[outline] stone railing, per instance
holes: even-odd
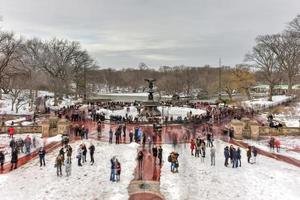
[[[260,136],[264,136],[271,135],[275,136],[280,135],[296,135],[300,136],[300,128],[296,127],[281,127],[277,129],[278,128],[271,128],[267,126],[262,126],[260,127],[259,128],[259,132]]]
[[[42,126],[38,126],[32,125],[34,126],[13,126],[15,130],[16,135],[17,134],[21,134],[36,133],[42,133]],[[6,132],[8,135],[8,129],[12,126],[1,126],[0,131],[1,134],[5,134]]]

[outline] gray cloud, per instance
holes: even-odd
[[[294,0],[170,0],[0,0],[0,14],[3,18],[1,25],[3,30],[12,30],[29,38],[34,37],[39,37],[46,39],[53,37],[60,37],[80,41],[84,47],[94,56],[100,66],[121,67],[134,67],[143,62],[154,67],[165,65],[178,65],[182,64],[198,66],[206,64],[217,65],[219,56],[226,65],[233,65],[242,62],[245,54],[252,49],[256,35],[280,32],[292,18],[296,16],[300,10],[300,0]]]

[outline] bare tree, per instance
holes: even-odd
[[[291,94],[295,76],[299,73],[300,53],[299,36],[298,38],[294,33],[286,32],[282,34],[271,35],[261,36],[258,39],[265,45],[275,53],[277,57],[277,61],[282,71],[286,72],[288,80],[288,90],[289,94]]]
[[[264,79],[269,86],[269,96],[267,100],[272,101],[274,86],[280,82],[281,78],[280,70],[280,66],[278,62],[277,54],[275,54],[273,50],[269,47],[273,44],[267,45],[268,41],[265,41],[265,37],[258,37],[256,40],[256,46],[252,48],[252,53],[246,55],[246,61],[251,61],[255,63],[255,67],[259,70]]]
[[[19,52],[21,43],[21,39],[16,39],[14,34],[12,33],[4,32],[0,32],[0,98],[1,100],[2,92],[3,88],[7,85],[8,85],[7,81],[9,81],[9,71],[11,72],[9,68],[10,68],[16,65],[16,63],[20,61],[20,54]]]

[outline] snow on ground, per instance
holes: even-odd
[[[294,98],[293,96],[277,95],[272,97],[272,101],[268,101],[267,98],[262,98],[245,101],[242,102],[242,103],[245,107],[249,107],[254,109],[256,110],[260,110],[271,107],[279,105],[290,100]]]
[[[180,116],[180,117],[185,118],[190,112],[191,110],[192,114],[193,115],[202,115],[206,113],[206,111],[204,110],[191,108],[185,107],[158,107],[158,110],[165,116],[173,116],[175,119]],[[138,116],[138,111],[136,107],[134,106],[130,106],[129,109],[129,111],[127,111],[127,107],[126,107],[121,110],[117,110],[101,109],[97,110],[97,113],[104,113],[108,119],[110,115],[111,116],[121,116],[125,117],[126,115],[134,117]]]
[[[83,102],[82,101],[82,99],[74,99],[71,97],[67,98],[65,97],[64,96],[62,100],[58,100],[58,105],[56,106],[54,106],[54,98],[49,98],[46,102],[46,106],[53,110],[58,110],[64,107],[66,107],[74,105],[77,103]]]
[[[288,127],[292,127],[299,128],[300,126],[300,103],[296,103],[298,104],[292,106],[286,107],[287,109],[288,110],[278,114],[273,114],[274,120],[277,121],[282,122]],[[260,115],[262,119],[266,124],[267,122],[268,113],[264,113]]]
[[[224,167],[223,150],[226,144],[217,140],[216,146],[217,150],[216,154],[216,167],[210,167],[210,156],[208,147],[205,163],[201,163],[200,158],[196,158],[190,155],[189,146],[178,148],[179,156],[179,173],[173,174],[170,170],[170,163],[165,161],[162,168],[161,179],[161,191],[167,200],[196,200],[200,199],[213,200],[258,200],[262,199],[267,200],[294,200],[299,199],[300,193],[300,172],[299,168],[293,166],[285,163],[261,156],[257,156],[257,163],[252,165],[246,162],[246,152],[242,149],[242,167],[236,169]],[[166,161],[169,154],[173,149],[170,145],[164,145],[164,158]]]
[[[300,160],[300,154],[299,152],[291,151],[293,149],[300,149],[300,137],[298,136],[279,136],[281,137],[276,137],[276,139],[279,139],[281,144],[281,149],[279,153],[278,153],[275,151],[276,154],[280,154],[286,156]],[[259,140],[243,140],[250,145],[253,145],[263,150],[267,151],[271,150],[269,148],[269,139],[267,136],[266,138]]]
[[[206,111],[201,109],[197,109],[185,107],[158,107],[158,108],[162,114],[172,116],[176,119],[177,117],[181,117],[183,118],[187,117],[190,113],[191,111],[192,113],[192,115],[202,115],[206,114]]]
[[[31,152],[32,152],[42,146],[44,146],[54,142],[59,142],[62,140],[62,136],[60,134],[56,136],[47,138],[42,138],[41,136],[43,135],[39,134],[15,134],[14,137],[16,141],[20,138],[22,138],[23,140],[29,135],[33,144],[33,139],[35,136],[36,142],[36,144],[35,149],[32,143],[31,147]],[[6,158],[5,162],[10,162],[11,158],[11,149],[9,145],[11,138],[9,138],[8,134],[1,134],[0,137],[0,148],[4,153]],[[20,151],[19,158],[26,156],[26,154],[21,152]],[[24,153],[25,151],[25,145],[24,147]]]
[[[46,167],[40,168],[38,158],[8,174],[2,175],[0,177],[0,195],[3,200],[21,199],[40,200],[38,199],[49,200],[63,199],[66,200],[98,199],[109,200],[121,200],[128,199],[128,195],[127,188],[130,182],[134,178],[133,174],[136,163],[135,159],[137,150],[135,144],[123,144],[117,145],[104,143],[95,141],[92,141],[96,148],[95,155],[95,163],[93,166],[89,164],[89,155],[87,159],[88,163],[84,163],[82,167],[78,167],[76,161],[76,155],[77,149],[81,142],[81,141],[72,144],[73,151],[72,160],[72,173],[70,177],[65,177],[65,170],[63,166],[63,177],[56,177],[56,168],[54,168],[55,158],[58,153],[58,150],[49,154],[46,154]],[[110,160],[113,156],[117,156],[117,159],[120,161],[122,169],[121,176],[121,181],[117,183],[113,183],[109,181],[110,173]],[[88,148],[89,146],[89,142],[85,141]]]
[[[18,118],[13,120],[9,120],[5,122],[6,127],[7,126],[11,126],[12,122],[16,123],[13,125],[17,125],[18,122],[21,122],[26,120],[26,117],[20,117],[22,118]]]
[[[23,115],[29,115],[33,114],[33,112],[30,108],[28,103],[24,105],[19,108],[18,113],[16,113],[15,109],[15,107],[13,111],[11,111],[12,101],[8,94],[2,94],[2,99],[0,99],[0,114],[6,114]]]

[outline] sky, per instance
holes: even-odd
[[[300,0],[0,0],[0,15],[2,19],[0,26],[2,30],[12,31],[27,38],[38,37],[44,39],[49,39],[54,37],[67,39],[81,42],[83,48],[88,50],[99,66],[116,68],[131,67],[136,67],[142,62],[151,67],[183,65],[192,66],[202,66],[208,64],[212,66],[217,66],[221,56],[223,65],[232,66],[243,62],[245,54],[250,52],[255,42],[256,36],[263,34],[271,34],[281,32],[286,26],[300,11]]]

